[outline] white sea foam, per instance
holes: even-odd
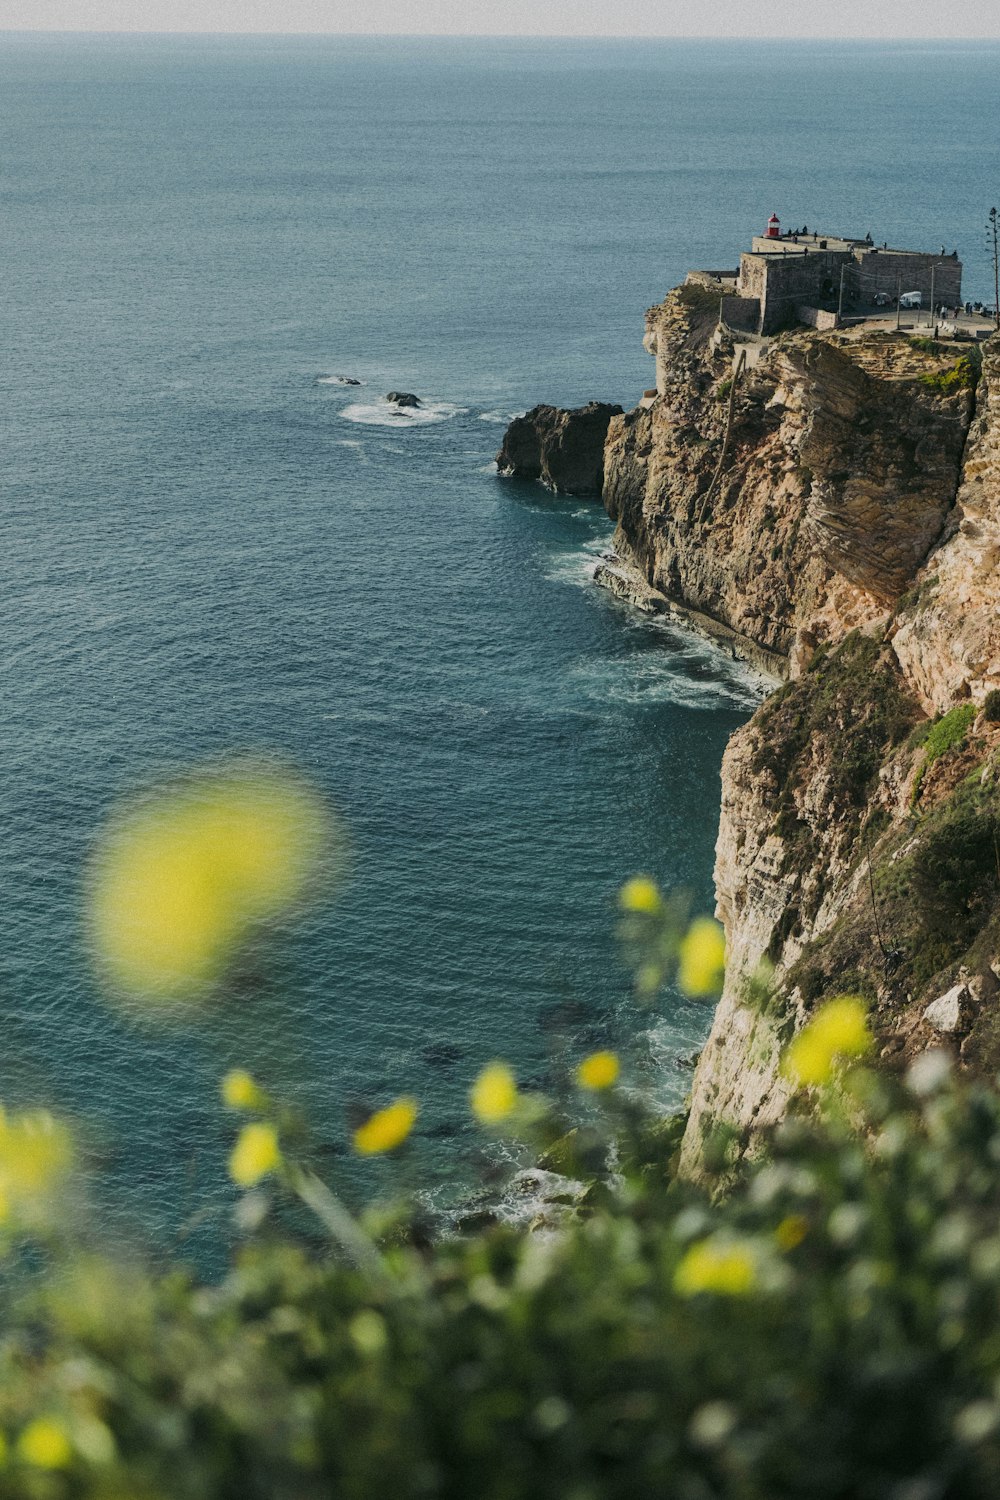
[[[548,558],[543,569],[544,577],[550,581],[586,587],[592,583],[597,568],[608,549],[608,538],[596,538],[578,546],[554,552]],[[588,508],[572,513],[575,518],[590,518],[594,512]]]
[[[663,643],[663,650],[641,650],[623,657],[615,656],[583,659],[569,669],[575,691],[592,701],[623,703],[636,706],[667,704],[694,710],[710,710],[723,707],[753,710],[765,694],[760,675],[693,633],[674,627]],[[649,629],[653,622],[645,622],[639,628]]]
[[[479,421],[500,425],[507,425],[518,417],[524,415],[523,411],[512,411],[497,409],[479,413]]]
[[[373,462],[366,452],[364,442],[358,439],[335,439],[335,445],[349,450],[359,463],[363,465],[369,465]]]
[[[401,407],[391,402],[382,401],[372,404],[355,403],[343,408],[340,414],[344,419],[363,425],[384,426],[397,429],[443,422],[463,413],[468,409],[446,402],[427,402],[418,407]]]

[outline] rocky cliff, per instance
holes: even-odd
[[[500,474],[543,483],[556,492],[579,496],[601,497],[606,434],[612,417],[623,414],[620,405],[592,401],[584,407],[566,410],[542,404],[512,422],[505,433],[503,445],[496,458]]]
[[[788,659],[790,671],[802,667],[817,645],[881,618],[912,581],[955,504],[962,453],[972,409],[971,379],[952,376],[955,354],[939,354],[887,333],[857,339],[802,331],[775,339],[756,364],[733,377],[738,358],[732,336],[705,328],[696,288],[682,288],[652,313],[647,341],[657,352],[660,393],[654,402],[611,421],[605,458],[605,504],[618,525],[618,546],[652,585],[677,601],[721,620],[757,644]]]
[[[682,1159],[688,1173],[700,1173],[719,1126],[733,1127],[737,1155],[788,1103],[778,1064],[782,1045],[823,998],[848,989],[868,997],[882,1060],[889,1067],[933,1043],[948,1045],[969,1069],[1000,1068],[1000,699],[989,694],[1000,682],[1000,340],[980,350],[889,333],[837,334],[791,331],[743,353],[715,322],[697,288],[683,288],[648,315],[647,348],[657,356],[658,396],[610,422],[605,453],[605,504],[618,524],[616,546],[643,588],[721,623],[771,655],[788,680],[731,741],[725,757],[716,871],[717,898],[729,945],[729,978],[696,1073]]]

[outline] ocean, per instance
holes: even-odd
[[[210,1260],[228,1231],[235,1194],[224,1173],[232,1126],[217,1098],[225,1068],[247,1066],[311,1124],[331,1177],[351,1197],[387,1188],[381,1165],[361,1172],[345,1151],[353,1109],[410,1093],[422,1102],[410,1179],[442,1203],[479,1179],[483,1161],[464,1096],[481,1064],[504,1056],[527,1085],[552,1089],[586,1050],[620,1046],[632,1077],[669,1109],[681,1104],[710,1012],[669,992],[653,1014],[636,1009],[615,939],[615,892],[628,875],[647,871],[709,911],[722,749],[761,696],[755,678],[692,634],[644,619],[593,587],[590,572],[612,533],[600,506],[498,478],[493,460],[507,420],[537,402],[636,401],[653,376],[641,344],[644,311],[694,266],[727,267],[770,216],[963,255],[967,297],[992,295],[984,219],[997,193],[996,45],[484,41],[4,35],[0,35],[4,361],[0,364],[4,735],[0,736],[2,1099],[48,1105],[75,1122],[101,1223],[124,1243]],[[242,750],[280,753],[307,774],[341,812],[352,841],[349,878],[280,944],[252,990],[185,1023],[143,1024],[105,1004],[87,965],[79,921],[82,871],[97,833],[120,798],[188,766]],[[392,389],[416,392],[422,409],[403,417],[382,399]]]

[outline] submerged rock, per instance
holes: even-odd
[[[400,407],[407,408],[415,408],[421,406],[421,402],[415,394],[411,393],[393,391],[386,394],[385,400]]]
[[[523,479],[540,481],[557,492],[581,496],[601,496],[603,488],[605,440],[611,418],[622,414],[622,408],[614,404],[593,401],[580,408],[565,410],[541,404],[509,424],[496,460],[500,473]]]

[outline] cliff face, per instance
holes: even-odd
[[[975,417],[970,430],[956,507],[948,523],[946,537],[929,558],[921,576],[921,596],[916,605],[905,612],[893,634],[893,649],[906,675],[929,713],[942,711],[958,697],[1000,687],[1000,611],[998,607],[998,579],[1000,575],[1000,356],[994,339],[988,349],[978,387]]]
[[[955,356],[938,356],[887,334],[862,341],[801,331],[776,339],[756,365],[733,381],[734,346],[730,337],[713,336],[692,289],[683,288],[651,313],[646,345],[656,348],[660,394],[652,405],[611,420],[605,456],[605,504],[618,525],[617,545],[650,583],[672,599],[723,621],[758,645],[787,657],[791,671],[803,665],[816,646],[886,616],[889,607],[915,576],[953,506],[972,401],[971,391],[947,376]]]
[[[859,339],[801,331],[781,335],[733,388],[734,345],[696,303],[675,292],[648,319],[647,346],[657,354],[659,395],[652,404],[611,421],[605,457],[605,503],[618,524],[617,547],[655,589],[783,655],[789,680],[732,739],[725,758],[715,886],[729,949],[728,980],[695,1075],[682,1163],[695,1176],[719,1125],[733,1126],[737,1154],[781,1115],[788,1101],[778,1062],[787,1039],[824,997],[849,990],[867,996],[884,1065],[899,1063],[932,1043],[949,1045],[966,1066],[986,1071],[1000,1067],[1000,727],[985,696],[1000,680],[1000,340],[987,346],[978,385],[978,352],[872,332]]]

